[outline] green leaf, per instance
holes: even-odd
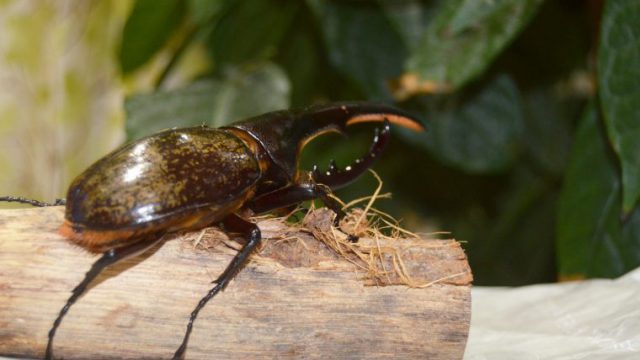
[[[557,223],[557,253],[560,275],[567,278],[594,277],[616,277],[640,265],[640,211],[635,211],[624,223],[621,216],[621,185],[613,155],[609,151],[596,107],[592,103],[585,112],[576,136],[559,203]]]
[[[191,17],[195,23],[200,25],[204,25],[208,22],[217,14],[218,14],[229,1],[227,0],[189,0],[189,10]]]
[[[124,74],[130,73],[145,63],[156,53],[161,49],[182,21],[185,13],[184,2],[179,0],[137,0],[132,11],[125,24],[119,54],[119,60],[121,69]]]
[[[255,67],[229,70],[222,78],[202,80],[182,89],[157,92],[152,94],[140,95],[126,100],[125,108],[127,115],[126,128],[128,140],[135,139],[168,128],[206,124],[217,127],[245,118],[270,111],[288,108],[289,102],[289,84],[285,74],[280,68],[272,64],[265,64]]]
[[[536,12],[542,0],[500,0],[488,1],[466,0],[454,0],[445,2],[438,15],[428,26],[419,45],[408,59],[406,66],[407,72],[418,75],[419,79],[424,82],[433,83],[445,88],[455,88],[460,87],[484,72],[498,54],[510,43]]]
[[[326,80],[326,76],[323,75],[327,68],[326,61],[323,61],[323,46],[318,36],[308,24],[313,23],[314,20],[311,13],[305,9],[298,14],[293,25],[296,31],[290,31],[283,40],[280,50],[275,60],[279,64],[284,68],[291,82],[292,88],[291,100],[292,106],[297,107],[308,106],[313,100],[313,96],[319,92],[321,87],[320,83]]]
[[[474,283],[487,285],[516,286],[534,283],[554,281],[557,276],[555,269],[555,241],[554,237],[557,194],[546,180],[535,173],[524,163],[517,163],[510,175],[509,182],[502,187],[503,191],[495,195],[496,215],[492,217],[477,207],[463,215],[466,223],[476,224],[469,229],[454,229],[456,236],[468,239],[467,251],[470,263],[474,271]],[[479,217],[485,221],[480,224],[472,219]]]
[[[387,83],[401,74],[403,62],[407,54],[403,41],[379,6],[374,3],[357,2],[319,1],[316,4],[316,15],[319,17],[330,62],[345,76],[355,82],[363,93],[367,94],[370,99],[378,100],[391,98]]]
[[[216,25],[208,41],[208,46],[215,63],[219,65],[240,64],[248,61],[269,59],[277,54],[278,47],[300,7],[300,3],[296,1],[276,0],[246,0],[233,2]]]
[[[430,125],[426,133],[418,134],[402,132],[426,148],[433,156],[443,163],[470,173],[483,173],[503,171],[513,162],[518,152],[524,124],[522,105],[517,87],[511,78],[501,74],[493,79],[483,87],[468,94],[462,94],[447,100],[445,106],[425,115]]]
[[[418,46],[428,23],[438,14],[438,10],[443,0],[425,2],[421,0],[405,0],[401,1],[395,0],[378,0],[383,10],[384,14],[390,21],[393,26],[404,41],[404,43],[409,49],[413,49]]]
[[[567,165],[570,151],[570,146],[574,129],[573,120],[576,116],[571,112],[573,104],[561,101],[554,95],[555,87],[544,87],[529,90],[524,94],[525,136],[523,142],[530,160],[534,161],[536,166],[555,179],[564,173]]]
[[[284,71],[279,67],[273,64],[267,64],[255,69],[240,71],[234,68],[230,68],[225,72],[224,85],[216,94],[216,98],[212,100],[214,108],[210,124],[215,127],[226,125],[234,121],[246,118],[271,111],[289,108],[290,98],[290,84]]]
[[[602,108],[610,142],[619,158],[622,167],[623,207],[625,213],[629,213],[640,198],[640,140],[640,82],[640,2],[633,0],[610,0],[606,2],[601,30],[600,47],[598,57],[598,71],[599,91]]]

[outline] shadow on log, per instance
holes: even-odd
[[[462,358],[469,329],[471,275],[465,255],[457,241],[412,239],[397,240],[362,238],[358,244],[365,254],[371,255],[381,271],[372,272],[349,255],[339,255],[314,237],[331,230],[323,227],[331,223],[331,213],[319,209],[303,229],[290,227],[276,219],[258,219],[265,244],[226,290],[211,301],[201,313],[195,325],[186,355],[187,359],[335,358],[346,359],[382,358],[451,359]],[[54,354],[65,359],[109,359],[170,358],[181,341],[189,314],[233,256],[235,242],[216,227],[199,232],[168,236],[163,244],[144,255],[107,269],[70,311],[60,327],[54,343]],[[43,358],[49,328],[73,287],[79,283],[96,257],[69,243],[56,232],[64,213],[62,207],[0,210],[0,356]],[[405,285],[408,279],[414,287]]]

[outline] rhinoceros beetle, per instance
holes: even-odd
[[[228,285],[261,240],[260,228],[237,213],[248,209],[257,214],[287,207],[304,201],[319,198],[336,214],[335,225],[346,215],[332,195],[332,190],[348,185],[368,169],[388,144],[390,133],[390,122],[418,131],[422,130],[420,123],[407,113],[386,105],[350,102],[321,105],[304,109],[271,112],[220,128],[203,126],[169,129],[127,144],[97,161],[71,183],[66,198],[51,204],[18,197],[1,197],[0,201],[16,201],[36,206],[65,205],[65,219],[59,231],[66,238],[93,253],[102,253],[60,311],[49,333],[45,357],[51,360],[53,340],[57,329],[68,310],[84,292],[89,284],[108,266],[143,252],[159,242],[163,234],[201,228],[220,222],[227,231],[243,234],[247,241],[216,281],[214,286],[200,301],[191,314],[182,343],[175,353],[173,359],[183,358],[195,318],[207,302]],[[366,155],[343,169],[338,169],[334,162],[324,172],[315,167],[311,172],[298,169],[299,154],[308,141],[321,134],[332,131],[342,133],[352,123],[383,121],[382,131],[377,130],[372,144]]]

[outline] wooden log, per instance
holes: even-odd
[[[456,241],[409,239],[393,241],[362,238],[360,243],[382,251],[375,258],[390,271],[386,274],[368,274],[354,261],[337,254],[310,234],[322,230],[322,223],[330,223],[330,213],[317,211],[319,218],[305,229],[292,228],[275,219],[257,219],[265,241],[261,250],[225,290],[209,303],[196,321],[186,355],[188,359],[338,358],[342,359],[385,358],[454,359],[463,357],[470,319],[470,285],[472,278],[465,255]],[[236,244],[214,227],[205,231],[169,236],[163,244],[140,256],[109,268],[93,283],[91,288],[71,309],[59,328],[54,344],[54,356],[68,359],[107,359],[170,358],[182,339],[189,314],[235,253],[228,245]],[[96,257],[73,245],[56,233],[63,216],[63,207],[0,210],[0,355],[33,358],[43,358],[49,328],[74,287],[79,283]],[[395,270],[399,268],[416,284],[426,284],[419,288],[407,287]]]

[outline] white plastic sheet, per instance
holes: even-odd
[[[464,360],[539,359],[640,359],[640,267],[616,280],[591,280],[567,283],[536,285],[517,288],[502,288],[476,287],[472,289],[472,316],[470,333]]]

